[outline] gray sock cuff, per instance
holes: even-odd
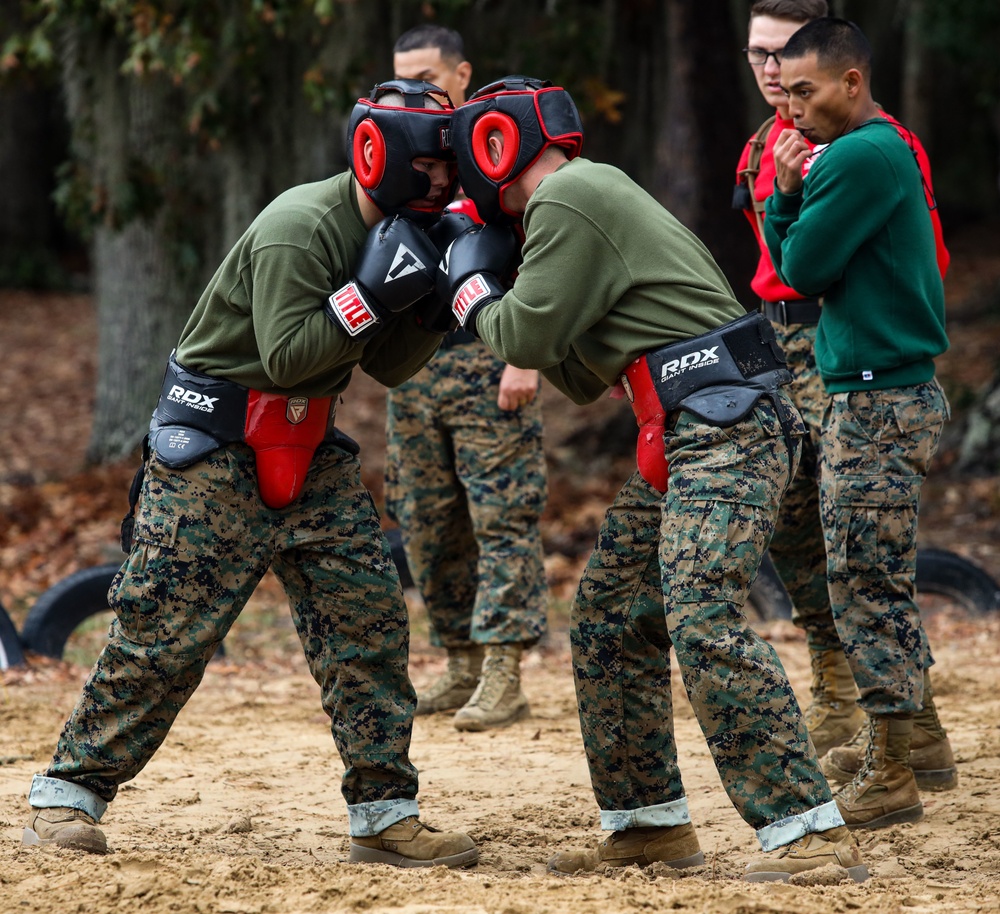
[[[100,821],[109,804],[88,789],[69,781],[46,776],[34,775],[28,798],[31,806],[37,808],[63,807],[81,810],[91,816],[96,821]]]

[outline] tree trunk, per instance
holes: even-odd
[[[199,293],[202,277],[182,268],[184,244],[198,244],[184,233],[186,209],[192,202],[171,188],[190,188],[196,172],[185,159],[183,118],[175,89],[163,77],[124,77],[119,70],[124,50],[112,35],[82,28],[67,32],[63,63],[74,155],[89,178],[89,195],[102,216],[92,238],[92,263],[99,332],[98,377],[93,423],[87,454],[89,462],[114,461],[130,454],[146,432],[167,358]]]
[[[990,384],[980,393],[974,406],[969,415],[959,454],[958,467],[961,470],[991,474],[1000,473],[1000,373],[998,373]]]
[[[756,263],[757,249],[741,215],[730,208],[736,163],[747,137],[744,133],[742,83],[738,67],[741,61],[732,51],[738,44],[730,5],[722,0],[668,0],[667,58],[671,63],[665,120],[658,134],[656,146],[658,177],[655,194],[677,218],[702,239],[728,277],[738,298],[751,305],[749,283]]]
[[[59,241],[59,231],[52,199],[55,170],[64,150],[65,130],[57,115],[58,98],[54,89],[25,81],[4,87],[0,94],[0,173],[3,177],[3,204],[0,208],[0,283],[14,287],[43,287],[57,284],[60,280],[53,252]]]

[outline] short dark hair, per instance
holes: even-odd
[[[839,18],[827,17],[807,23],[790,37],[782,54],[782,59],[797,59],[815,52],[819,66],[829,70],[844,70],[855,68],[862,72],[866,78],[871,78],[872,52],[870,44],[861,29],[853,22]]]
[[[778,19],[802,23],[829,16],[829,8],[827,0],[757,0],[751,5],[750,16],[751,21],[755,16],[767,16]]]
[[[433,24],[424,24],[412,28],[401,34],[394,45],[393,53],[399,53],[413,50],[435,48],[440,51],[442,59],[449,58],[458,62],[464,59],[464,42],[460,33],[444,26]]]

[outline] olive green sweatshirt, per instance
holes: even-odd
[[[824,296],[815,347],[817,365],[828,393],[878,389],[923,383],[934,377],[934,357],[947,349],[942,281],[937,263],[934,233],[915,156],[892,123],[877,116],[837,139],[820,153],[806,175],[801,193],[786,195],[776,189],[766,203],[765,238],[779,278],[805,296]]]
[[[501,299],[483,308],[476,317],[476,330],[503,361],[519,367],[540,369],[547,379],[578,404],[593,401],[614,384],[625,367],[645,352],[703,333],[746,314],[718,266],[700,240],[619,169],[577,157],[543,179],[529,201],[524,216],[523,262],[512,289]]]
[[[358,205],[352,173],[346,172],[324,181],[297,186],[285,191],[263,209],[218,268],[186,324],[177,347],[177,360],[185,367],[266,392],[315,397],[337,395],[346,388],[355,365],[388,387],[400,384],[423,366],[436,350],[441,338],[418,327],[411,310],[391,319],[387,327],[367,341],[357,342],[331,321],[322,310],[327,297],[351,280],[356,257],[368,233]]]

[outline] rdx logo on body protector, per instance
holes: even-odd
[[[718,345],[709,348],[690,352],[676,359],[672,359],[662,364],[660,381],[663,381],[692,369],[702,368],[719,363],[719,357],[717,353]]]
[[[187,389],[178,385],[172,385],[167,395],[167,401],[184,405],[190,408],[209,413],[214,412],[215,406],[220,397],[211,397],[193,390]]]

